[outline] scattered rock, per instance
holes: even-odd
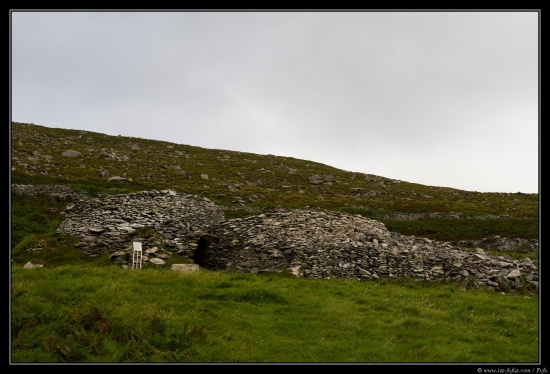
[[[32,263],[30,260],[29,262],[27,262],[24,266],[24,268],[29,269],[31,269],[43,267],[43,265],[39,264]]]
[[[195,264],[174,264],[171,266],[171,270],[177,271],[190,272],[194,272],[199,271],[199,265]]]
[[[62,153],[61,156],[65,157],[76,158],[74,157],[78,157],[82,154],[80,152],[73,150],[67,150]]]

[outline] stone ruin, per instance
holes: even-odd
[[[538,292],[538,262],[528,259],[516,260],[503,256],[492,256],[480,248],[466,249],[453,244],[391,232],[379,221],[360,216],[322,210],[290,210],[278,209],[262,214],[240,219],[225,220],[221,209],[208,199],[167,190],[153,190],[127,194],[82,198],[67,206],[65,218],[56,233],[70,234],[79,238],[78,247],[90,256],[97,256],[108,251],[115,263],[127,266],[133,241],[142,241],[144,251],[143,260],[162,265],[164,258],[180,255],[183,263],[193,264],[214,271],[231,269],[243,273],[274,272],[290,272],[298,277],[315,278],[354,278],[360,280],[383,278],[411,278],[421,280],[448,280],[460,282],[463,288],[488,286],[503,292],[514,292],[521,289]],[[28,189],[13,185],[12,190],[17,193],[32,193]],[[148,229],[155,235],[145,235],[139,229]]]
[[[298,277],[315,278],[353,278],[366,280],[380,278],[411,278],[421,280],[451,280],[460,282],[463,287],[478,286],[490,286],[502,291],[517,290],[526,287],[532,290],[538,288],[538,264],[529,259],[515,260],[501,256],[493,257],[481,248],[465,250],[447,243],[388,231],[383,223],[357,215],[317,210],[295,210],[277,212],[226,221],[212,227],[209,234],[201,237],[194,259],[203,267],[213,269],[235,269],[240,272],[291,271]]]
[[[96,256],[115,251],[114,257],[121,255],[131,247],[133,241],[144,242],[145,256],[157,253],[161,258],[165,246],[175,253],[192,257],[200,235],[211,226],[218,224],[224,220],[223,212],[210,200],[193,195],[179,194],[172,190],[154,190],[116,195],[109,195],[87,199],[68,205],[66,209],[66,217],[55,232],[74,235],[79,238],[79,246],[87,255]],[[148,231],[155,235],[146,235]],[[168,257],[170,252],[163,255]]]

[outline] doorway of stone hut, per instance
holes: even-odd
[[[212,249],[212,245],[214,241],[214,238],[208,235],[204,235],[199,238],[197,243],[197,247],[192,257],[194,263],[205,269],[215,270],[217,268],[216,264],[214,251]]]

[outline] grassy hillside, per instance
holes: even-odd
[[[81,253],[71,236],[53,234],[63,218],[63,209],[72,198],[12,195],[11,200],[11,363],[216,363],[322,362],[367,363],[540,363],[539,297],[535,294],[504,295],[485,289],[461,289],[458,284],[389,279],[364,282],[348,279],[295,279],[283,274],[235,274],[231,272],[211,272],[181,273],[147,263],[140,272],[114,266],[107,255],[93,259]],[[186,145],[73,130],[56,129],[30,124],[12,123],[12,184],[65,184],[91,195],[167,188],[208,198],[224,208],[227,218],[251,215],[276,206],[295,208],[315,207],[379,218],[392,231],[444,240],[480,239],[490,235],[527,238],[539,238],[538,194],[482,193],[420,185],[373,175],[343,171],[316,162],[285,157],[200,148]],[[430,213],[435,212],[459,212],[461,218],[408,220],[397,219],[401,213]],[[44,265],[34,269],[23,268],[27,260]],[[68,150],[80,152],[74,158],[61,155]]]
[[[372,175],[345,171],[311,161],[278,156],[209,149],[167,142],[101,134],[87,131],[60,129],[13,122],[12,127],[11,183],[24,184],[62,184],[72,186],[92,195],[100,193],[120,193],[151,189],[171,189],[208,198],[223,208],[227,219],[257,214],[270,207],[281,206],[291,208],[320,208],[362,215],[381,220],[392,231],[440,240],[477,240],[494,235],[511,238],[539,239],[538,194],[484,193],[421,185]],[[12,248],[19,244],[25,236],[53,231],[62,218],[61,213],[66,202],[59,198],[37,199],[12,197]],[[397,219],[404,213],[458,212],[461,218],[408,220]],[[63,156],[65,151],[77,151],[76,157]]]
[[[109,135],[77,130],[58,129],[13,122],[12,127],[12,167],[11,182],[22,184],[63,184],[78,188],[90,194],[115,193],[152,189],[171,189],[208,198],[223,208],[227,219],[261,213],[265,209],[276,206],[292,208],[320,208],[362,215],[381,220],[393,231],[443,240],[481,239],[491,235],[538,239],[539,194],[505,193],[484,193],[421,185],[368,174],[344,171],[312,161],[269,155],[210,149],[160,141]],[[459,213],[462,219],[405,221],[391,218],[401,213]],[[33,226],[27,222],[28,214],[21,216],[15,214],[16,227]],[[76,157],[67,157],[62,154],[69,150],[80,152]],[[27,201],[23,211],[32,209],[34,203]],[[23,235],[12,229],[18,239]]]
[[[112,136],[86,131],[49,128],[32,124],[12,123],[12,183],[33,184],[65,184],[136,190],[169,188],[206,197],[221,205],[236,205],[254,210],[269,206],[302,207],[316,207],[369,215],[400,212],[453,212],[467,214],[474,217],[492,215],[507,216],[519,218],[538,218],[538,194],[484,193],[421,185],[367,174],[344,171],[317,162],[278,156],[202,148],[188,145],[120,136]],[[77,150],[81,154],[75,158],[61,156],[67,150]],[[124,181],[108,181],[112,177],[123,177]]]

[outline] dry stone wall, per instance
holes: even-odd
[[[70,197],[78,199],[79,198],[85,198],[84,194],[79,192],[68,186],[62,185],[28,185],[12,184],[11,189],[12,194],[18,195],[35,196],[45,195],[62,197],[63,198]]]
[[[517,260],[501,256],[492,256],[479,247],[468,250],[451,243],[403,235],[388,231],[383,223],[360,216],[321,210],[290,210],[276,209],[268,213],[225,221],[221,209],[208,199],[167,190],[155,190],[120,195],[85,198],[81,196],[67,207],[66,216],[56,232],[74,235],[79,238],[79,248],[92,257],[109,251],[114,261],[127,266],[128,256],[124,257],[132,248],[132,241],[143,241],[144,259],[162,265],[162,258],[176,254],[183,256],[186,262],[211,270],[231,269],[248,273],[289,271],[299,277],[316,278],[355,278],[361,280],[381,278],[412,278],[422,280],[451,280],[460,282],[464,286],[488,286],[504,292],[526,289],[532,291],[538,291],[538,262],[527,259]],[[72,193],[65,186],[44,188],[13,185],[14,193],[35,194],[46,193],[67,196]],[[151,228],[157,237],[136,237],[136,229]]]

